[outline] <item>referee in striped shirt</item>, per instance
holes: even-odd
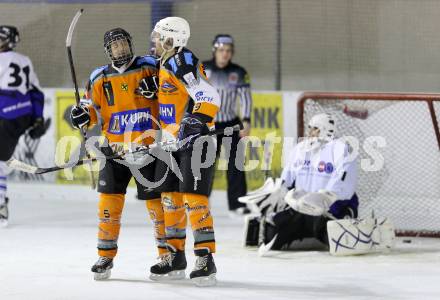
[[[237,202],[240,196],[246,195],[247,189],[245,174],[243,170],[244,160],[244,153],[237,153],[237,146],[241,137],[248,136],[250,132],[250,123],[252,104],[249,75],[243,67],[231,61],[234,51],[234,42],[232,36],[225,34],[220,34],[215,37],[212,45],[213,57],[211,60],[203,62],[207,76],[213,86],[217,88],[221,98],[221,107],[216,116],[215,125],[217,129],[222,129],[236,125],[242,121],[244,128],[239,132],[234,132],[230,138],[223,140],[224,135],[217,135],[217,156],[219,155],[223,141],[226,154],[228,159],[227,182],[227,191],[229,210],[234,213],[241,214],[250,212],[243,203]],[[243,164],[239,170],[236,166],[236,156],[237,158],[237,163]],[[240,108],[238,113],[237,99],[239,99]]]

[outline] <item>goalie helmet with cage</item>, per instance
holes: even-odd
[[[324,144],[330,141],[335,138],[336,130],[336,123],[335,119],[331,114],[327,113],[321,113],[313,116],[310,120],[308,124],[308,132],[307,137],[304,138],[304,142],[302,145],[304,151],[314,151]]]
[[[167,52],[172,50],[177,47],[179,51],[187,45],[190,35],[190,28],[189,24],[185,19],[178,17],[167,17],[157,22],[152,32],[151,37],[152,42],[156,43],[158,41],[166,53]]]
[[[8,51],[14,49],[17,45],[20,40],[20,38],[19,33],[16,27],[8,25],[0,25],[0,52],[3,51]]]
[[[323,144],[324,144],[335,138],[336,130],[336,123],[335,119],[331,114],[327,113],[321,113],[313,116],[308,123],[308,136],[304,139],[305,143],[304,146],[306,151],[309,151],[317,149]],[[318,133],[316,133],[318,129]]]
[[[334,118],[331,114],[327,113],[321,113],[323,114],[318,114],[313,116],[310,120],[308,124],[309,131],[310,130],[314,128],[320,129],[319,130],[319,135],[318,137],[324,140],[329,140],[334,138],[336,131],[336,122]]]
[[[134,47],[131,35],[125,30],[121,28],[116,28],[106,32],[104,36],[104,45],[105,51],[108,57],[112,62],[114,66],[119,67],[129,63],[133,59],[134,55]]]

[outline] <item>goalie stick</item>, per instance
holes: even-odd
[[[77,10],[77,12],[71,22],[66,39],[66,46],[68,57],[69,64],[71,72],[72,81],[74,85],[76,105],[78,106],[80,103],[80,98],[76,75],[71,48],[73,34],[77,23],[79,19],[84,11],[84,9]],[[96,184],[93,172],[91,169],[89,173],[90,177],[92,190],[96,188]],[[86,127],[81,127],[81,133],[83,137],[85,144],[87,140],[87,136]],[[90,154],[86,151],[86,156],[91,166],[92,161]]]
[[[132,153],[147,152],[154,147],[162,147],[166,146],[170,144],[169,142],[162,142],[157,144],[153,144],[148,147],[143,147],[130,152],[127,151],[115,153],[115,154],[107,156],[102,156],[91,158],[82,159],[77,162],[72,163],[59,166],[48,167],[46,168],[35,166],[30,165],[24,162],[18,160],[14,158],[9,159],[6,163],[9,168],[31,174],[43,174],[53,172],[78,166],[95,162],[101,159],[109,160],[114,159],[122,158],[125,154]],[[209,132],[206,136],[216,135],[221,134],[227,134],[230,130],[234,131],[238,131],[242,129],[242,125],[238,124],[229,129],[221,130],[216,130]]]

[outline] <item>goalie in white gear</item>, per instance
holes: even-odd
[[[248,204],[254,212],[258,211],[261,216],[247,217],[245,245],[261,245],[261,253],[271,249],[276,250],[287,248],[292,242],[306,238],[316,238],[325,245],[328,245],[327,222],[332,219],[356,218],[358,214],[358,200],[355,191],[358,174],[356,157],[351,156],[348,145],[335,137],[336,127],[335,121],[330,114],[318,114],[311,119],[308,125],[308,136],[293,148],[280,178],[275,181],[268,179],[263,188],[247,195],[239,200]]]

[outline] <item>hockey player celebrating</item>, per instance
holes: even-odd
[[[214,124],[213,119],[220,107],[220,99],[216,89],[209,84],[202,65],[196,56],[185,47],[190,36],[190,28],[187,21],[178,17],[169,17],[159,21],[155,26],[152,35],[152,40],[155,44],[156,54],[160,56],[159,87],[158,97],[159,105],[159,115],[163,139],[169,141],[181,141],[186,142],[178,149],[169,150],[178,150],[171,153],[178,164],[183,180],[179,181],[175,173],[169,172],[167,166],[161,161],[157,161],[156,174],[156,181],[167,174],[163,184],[160,188],[165,217],[166,240],[170,253],[162,258],[159,263],[151,267],[151,278],[157,280],[168,278],[184,278],[187,264],[185,256],[186,220],[186,206],[194,237],[194,251],[197,258],[195,266],[189,277],[198,285],[211,285],[215,284],[216,267],[212,255],[215,251],[213,220],[209,207],[208,198],[209,188],[213,177],[214,165],[205,168],[201,168],[198,176],[193,173],[192,166],[193,158],[202,156],[202,160],[209,156],[215,158],[215,149],[208,151],[206,146],[193,147],[197,142],[197,138],[208,133]],[[201,153],[195,154],[199,149]]]
[[[255,191],[240,199],[243,203],[248,203],[260,216],[247,218],[245,234],[245,245],[255,245],[262,244],[258,254],[263,255],[272,249],[277,250],[287,247],[294,241],[300,241],[305,238],[313,238],[330,247],[331,254],[340,255],[347,255],[367,253],[390,248],[394,239],[393,225],[386,219],[367,218],[362,220],[355,219],[358,215],[358,198],[355,192],[358,174],[357,167],[357,154],[349,152],[349,146],[339,139],[335,139],[336,129],[335,119],[329,114],[319,114],[312,117],[308,125],[309,130],[308,137],[295,146],[291,153],[280,178],[274,182],[270,178],[262,189]]]
[[[111,63],[98,68],[91,73],[87,96],[91,99],[91,103],[73,107],[71,111],[71,121],[73,126],[79,129],[85,126],[92,126],[101,120],[102,131],[106,138],[107,142],[101,149],[104,154],[109,155],[124,148],[136,145],[149,145],[154,142],[155,126],[154,118],[158,113],[158,106],[156,98],[157,62],[155,58],[151,56],[138,57],[134,55],[134,48],[132,39],[129,33],[121,28],[116,28],[106,32],[104,36],[104,45],[105,51]],[[100,194],[98,209],[99,222],[98,241],[98,260],[91,269],[97,280],[109,278],[114,258],[117,252],[117,241],[119,236],[121,216],[124,204],[126,189],[133,174],[129,166],[109,159],[100,172],[98,190]],[[139,199],[146,200],[146,206],[154,224],[159,256],[167,252],[164,242],[163,212],[160,198],[160,194],[146,191],[146,187],[139,182],[138,177],[135,177]],[[154,162],[139,168],[141,175],[151,183],[154,179]],[[139,91],[139,85],[145,89]],[[151,130],[152,134],[144,134]]]
[[[26,56],[14,51],[14,49],[20,41],[19,32],[15,26],[0,25],[0,134],[2,138],[2,145],[0,149],[0,226],[6,226],[8,222],[8,200],[6,196],[7,183],[6,162],[13,154],[20,136],[28,130],[31,138],[36,139],[42,136],[46,130],[43,117],[44,95],[39,86],[39,82],[33,68],[31,60]]]

